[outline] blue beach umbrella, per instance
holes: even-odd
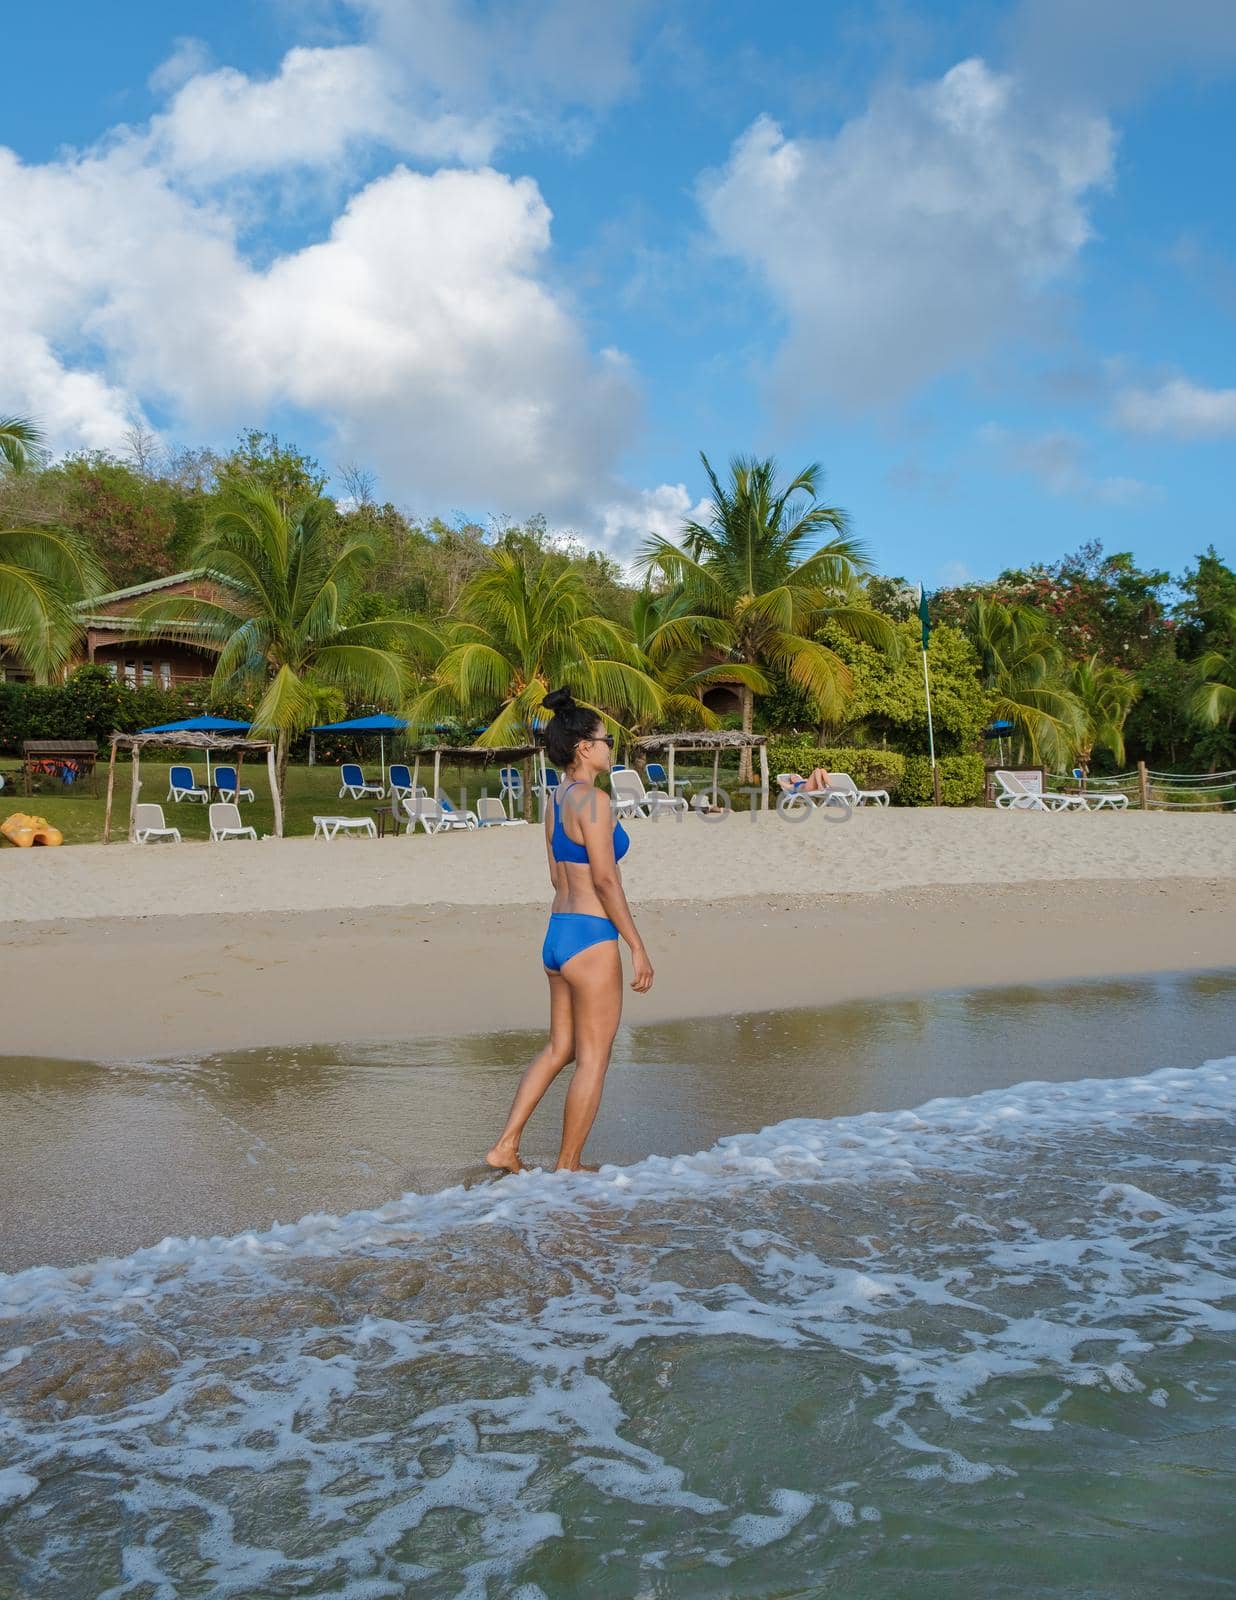
[[[229,732],[248,732],[250,723],[204,714],[195,717],[138,730],[143,733],[208,732],[218,733]],[[207,790],[211,782],[210,750],[206,749]]]
[[[406,720],[387,714],[382,713],[369,716],[351,719],[331,724],[315,726],[310,732],[346,733],[364,735],[378,734],[380,742],[380,758],[383,785],[386,773],[384,754],[386,734],[405,731],[408,725]]]

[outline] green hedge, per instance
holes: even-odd
[[[830,770],[848,773],[861,789],[887,789],[895,799],[905,776],[907,758],[901,753],[883,748],[819,747],[809,739],[770,739],[768,749],[770,777],[774,783],[776,773],[787,771],[809,773],[818,765]]]
[[[940,772],[942,803],[947,806],[962,806],[982,803],[984,788],[984,762],[982,756],[975,754],[940,756],[937,763]],[[908,805],[931,805],[933,801],[933,787],[930,759],[924,756],[911,756],[905,760],[905,776],[896,796],[897,803]]]
[[[931,805],[933,794],[930,762],[927,756],[909,755],[883,748],[820,747],[805,738],[770,739],[768,750],[770,777],[784,771],[810,772],[816,766],[849,774],[861,789],[887,789],[893,802],[900,805]],[[984,783],[984,762],[979,754],[941,756],[938,761],[941,777],[942,798],[944,805],[959,806],[982,803]]]
[[[153,684],[132,688],[116,681],[103,667],[86,665],[74,671],[63,684],[43,685],[21,682],[0,682],[0,752],[19,755],[24,739],[94,739],[102,746],[113,731],[132,732],[144,727],[185,719],[201,710],[206,684],[167,690]],[[252,711],[238,706],[211,706],[214,713],[247,721]]]

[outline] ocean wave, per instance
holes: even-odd
[[[0,1350],[0,1560],[31,1599],[286,1593],[473,1600],[564,1595],[583,1573],[594,1595],[699,1594],[765,1595],[842,1581],[848,1596],[886,1593],[905,1542],[956,1590],[949,1549],[965,1549],[961,1570],[1017,1573],[1013,1594],[1111,1593],[1208,1581],[1205,1530],[1215,1525],[1224,1491],[1216,1429],[1236,1408],[1236,1173],[1231,1160],[1236,1058],[1134,1078],[1031,1084],[900,1112],[782,1123],[694,1154],[566,1177],[539,1172],[225,1238],[182,1239],[74,1269],[31,1269],[0,1280],[8,1347]],[[1031,1585],[1048,1527],[1062,1585]],[[1145,1538],[1170,1525],[1174,1535],[1158,1567]],[[1074,1581],[1098,1548],[1105,1564],[1103,1583]],[[1167,1460],[1197,1462],[1183,1478],[1156,1469],[1161,1441]]]

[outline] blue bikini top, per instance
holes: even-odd
[[[587,864],[589,859],[585,845],[572,840],[566,832],[561,819],[557,789],[553,795],[554,817],[551,845],[553,860]],[[614,861],[621,861],[630,847],[630,841],[627,833],[620,821],[615,821],[614,832]],[[573,785],[566,784],[567,789]]]

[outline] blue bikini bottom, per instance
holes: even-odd
[[[617,940],[619,936],[615,925],[607,917],[574,913],[552,913],[550,919],[542,951],[543,964],[548,971],[557,973],[569,959],[598,943]]]

